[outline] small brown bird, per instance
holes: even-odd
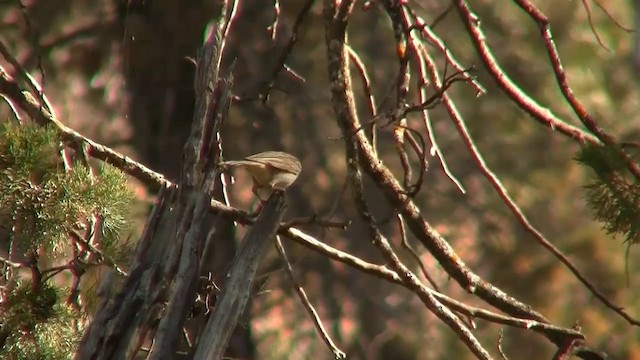
[[[253,185],[252,192],[262,200],[268,198],[274,190],[283,191],[295,182],[302,169],[301,164],[298,158],[286,152],[272,151],[268,151],[255,154],[238,161],[223,161],[219,163],[219,169],[223,172],[236,168],[241,168],[248,172],[253,178]]]

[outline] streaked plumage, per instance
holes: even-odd
[[[301,171],[301,164],[298,158],[286,152],[272,151],[268,151],[249,156],[241,160],[233,161],[225,161],[218,164],[222,172],[237,168],[241,168],[247,171],[254,179],[253,191],[259,198],[263,199],[263,195],[270,196],[273,190],[283,191],[294,183]]]

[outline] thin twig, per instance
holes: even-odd
[[[453,55],[449,48],[445,45],[444,41],[434,32],[432,26],[427,25],[423,18],[418,15],[406,4],[403,8],[404,21],[408,29],[410,29],[417,26],[416,31],[420,29],[420,35],[438,48],[442,53],[448,63],[452,65],[455,69],[463,75],[466,79],[476,90],[476,96],[481,96],[487,92],[486,88],[482,85],[479,82],[475,77],[470,75],[460,63]],[[418,43],[418,39],[415,38],[411,40]],[[451,4],[448,10],[454,8]],[[414,36],[410,33],[410,37]]]
[[[410,162],[407,153],[404,148],[405,146],[405,136],[407,125],[407,119],[402,117],[397,123],[393,131],[393,135],[396,152],[400,160],[400,163],[403,169],[403,184],[406,191],[410,192],[410,190],[413,174]],[[422,162],[419,166],[423,166]]]
[[[6,265],[16,269],[28,267],[28,265],[23,263],[15,262],[12,261],[0,256],[0,262],[1,262]]]
[[[69,233],[73,240],[97,256],[97,261],[96,265],[106,264],[120,275],[126,278],[127,273],[116,264],[111,258],[107,256],[100,250],[94,247],[90,242],[83,238],[82,234],[75,230],[71,230]]]
[[[274,20],[272,24],[266,29],[271,30],[271,41],[275,41],[277,37],[277,32],[281,13],[279,0],[274,0],[274,6],[273,4],[274,14]]]
[[[606,15],[617,27],[624,31],[628,33],[633,33],[635,30],[632,28],[626,27],[624,26],[619,22],[615,18],[599,1],[600,0],[593,0],[594,2]]]
[[[351,47],[347,45],[350,60],[351,60],[357,69],[363,84],[364,95],[367,97],[369,114],[372,119],[376,117],[377,114],[376,103],[371,87],[371,81],[368,72],[364,63],[356,51]],[[373,148],[376,149],[377,143],[377,128],[375,122],[371,122],[371,126],[370,130],[371,134],[371,140]]]
[[[508,359],[502,348],[502,344],[504,336],[504,329],[500,329],[498,336],[497,342],[496,346],[499,353],[503,360],[508,360]]]
[[[607,145],[616,145],[616,139],[599,126],[596,120],[587,111],[584,105],[574,94],[568,83],[567,76],[562,65],[558,51],[553,38],[549,22],[546,16],[530,2],[527,0],[514,0],[537,24],[540,30],[547,53],[552,65],[553,71],[562,94],[586,128],[598,138],[603,143]],[[614,147],[617,151],[621,158],[625,160],[627,167],[636,180],[640,182],[640,167],[624,150]]]
[[[336,3],[330,0],[326,0],[325,5],[325,23],[327,34],[326,38],[329,62],[329,73],[331,77],[331,89],[336,116],[345,141],[346,153],[346,160],[353,198],[356,204],[359,214],[365,225],[370,238],[388,263],[400,276],[403,281],[421,300],[429,310],[454,331],[465,345],[480,359],[490,359],[491,357],[463,322],[447,307],[443,305],[431,294],[420,290],[425,287],[420,281],[400,260],[391,247],[387,239],[382,235],[377,227],[364,198],[362,178],[358,163],[358,145],[352,130],[353,120],[357,118],[356,110],[354,104],[347,59],[348,53],[344,45],[346,38],[346,28],[349,16],[353,6],[353,2],[343,0],[336,10]]]
[[[42,106],[44,106],[55,118],[55,113],[53,107],[44,93],[42,88],[40,85],[26,70],[11,53],[7,47],[0,38],[0,53],[12,66],[31,90],[40,98]]]
[[[422,121],[431,144],[431,153],[437,156],[442,169],[445,174],[456,186],[462,194],[466,194],[466,190],[462,184],[452,172],[449,168],[443,153],[437,142],[431,119],[426,108],[421,111]],[[424,58],[427,54],[426,50],[422,44],[414,38],[413,33],[409,32],[409,38],[410,44],[414,49],[414,56],[418,64],[419,78],[423,80],[424,84],[426,85],[428,74],[426,63]],[[426,86],[421,86],[419,88],[419,96],[420,102],[424,103],[428,102]]]
[[[342,359],[346,358],[346,354],[337,347],[327,332],[317,312],[309,300],[303,288],[297,281],[293,272],[292,266],[289,260],[280,238],[280,236],[276,236],[275,246],[286,266],[285,269],[289,278],[292,283],[298,297],[311,318],[321,338],[333,353],[336,359]]]
[[[397,214],[398,225],[400,233],[401,241],[402,246],[405,248],[418,264],[422,272],[425,277],[436,291],[440,291],[438,286],[434,279],[430,275],[427,270],[422,260],[415,250],[409,243],[407,237],[404,221],[401,214]]]
[[[533,118],[551,129],[569,137],[577,141],[582,144],[587,143],[598,144],[602,143],[597,137],[574,126],[569,124],[564,120],[560,118],[547,108],[543,107],[522,90],[504,71],[494,56],[493,52],[487,43],[485,35],[480,25],[480,18],[472,12],[469,6],[465,0],[456,0],[454,3],[465,27],[482,61],[490,74],[496,82],[499,88],[508,96],[523,110],[532,116]]]
[[[552,360],[565,360],[570,359],[573,348],[579,343],[579,339],[570,339],[566,341],[565,345],[559,348],[558,348],[556,352],[552,358]]]
[[[13,115],[18,124],[22,124],[22,120],[20,115],[17,109],[13,103],[10,98],[3,94],[0,94],[0,96],[7,104],[10,108]]]
[[[447,94],[443,94],[442,101],[460,136],[469,152],[483,175],[487,179],[503,201],[526,231],[533,236],[539,244],[552,254],[573,273],[580,282],[605,305],[616,312],[632,324],[636,325],[640,325],[638,321],[629,316],[622,308],[615,305],[603,294],[598,291],[590,282],[571,262],[561,251],[545,238],[543,234],[532,225],[526,216],[511,197],[496,174],[489,168],[480,152],[477,148],[467,129],[464,121],[456,106]],[[435,62],[427,55],[425,59],[431,72],[431,76],[435,79],[434,86],[439,86],[439,75],[435,69]]]
[[[32,68],[34,61],[40,61],[40,56],[47,53],[58,47],[69,44],[77,40],[81,40],[93,36],[102,31],[109,31],[117,22],[113,19],[104,19],[102,16],[100,19],[88,24],[80,25],[76,28],[70,30],[53,39],[43,40],[42,44],[37,44],[37,51],[35,50],[28,53],[22,57],[20,63],[26,68]]]
[[[428,26],[432,29],[436,29],[435,28],[453,9],[453,5],[451,3],[444,11],[437,16],[436,17]]]
[[[42,53],[39,42],[40,33],[37,27],[33,26],[30,15],[29,14],[28,7],[24,5],[21,0],[20,3],[21,14],[23,18],[25,24],[26,32],[27,37],[28,37],[35,54],[36,65],[41,75],[42,83],[44,85],[46,80],[45,71],[42,60]],[[43,87],[39,87],[38,91],[41,102],[45,103],[49,106],[49,110],[53,113],[53,108],[48,104],[48,100],[43,96]]]
[[[428,168],[428,164],[424,156],[426,152],[426,144],[424,139],[418,131],[406,126],[396,125],[396,131],[399,126],[403,129],[403,136],[407,138],[411,142],[419,161],[419,172],[418,177],[413,185],[408,182],[405,174],[404,186],[407,195],[412,198],[418,194],[422,188],[424,176]],[[401,160],[407,162],[403,167],[407,166],[408,169],[410,169],[406,152],[402,146],[398,151],[400,154]],[[419,139],[419,145],[416,139]]]
[[[593,23],[592,15],[588,0],[581,0],[587,14],[587,17],[590,28],[596,39],[599,45],[605,50],[609,52],[611,51],[604,43],[600,37]]]
[[[267,85],[265,93],[261,95],[262,103],[265,104],[269,99],[271,93],[274,88],[278,75],[285,66],[285,62],[290,55],[298,39],[299,29],[310,10],[315,0],[307,0],[307,1],[297,16],[294,22],[291,35],[287,43],[286,43],[271,72],[271,79]]]

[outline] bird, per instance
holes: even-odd
[[[295,182],[302,169],[300,161],[296,156],[285,152],[277,151],[265,151],[244,158],[240,160],[230,161],[221,161],[218,165],[220,172],[227,172],[236,168],[242,169],[251,175],[253,179],[253,183],[252,192],[262,201],[271,196],[274,191],[284,191]]]

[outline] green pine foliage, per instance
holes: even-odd
[[[102,221],[102,244],[105,253],[109,253],[126,223],[127,214],[132,205],[133,195],[127,187],[125,176],[118,170],[108,165],[102,165],[93,176],[89,168],[79,163],[74,164],[73,169],[67,172],[63,171],[61,162],[57,153],[57,140],[53,131],[32,126],[21,126],[7,122],[0,125],[0,217],[11,219],[14,227],[13,240],[25,249],[33,251],[43,246],[47,253],[56,256],[64,255],[69,231],[76,229],[93,214],[98,215]]]
[[[577,161],[591,168],[594,174],[592,182],[586,186],[586,198],[590,207],[594,212],[594,217],[603,223],[603,228],[610,234],[622,235],[628,244],[636,244],[640,242],[640,183],[628,173],[627,165],[621,155],[621,149],[613,146],[603,146],[591,145],[583,147],[577,157]]]
[[[6,263],[3,272],[13,266],[0,291],[0,359],[71,359],[82,332],[82,315],[89,313],[90,293],[83,293],[78,302],[70,301],[70,270],[49,270],[56,266],[73,263],[85,269],[95,265],[111,266],[125,261],[131,254],[131,244],[120,239],[123,230],[127,228],[128,215],[133,205],[133,193],[128,188],[125,177],[119,170],[105,164],[91,168],[79,161],[74,162],[70,169],[64,170],[59,151],[60,141],[55,131],[29,124],[23,125],[13,122],[0,122],[0,224],[11,230],[8,242],[0,240],[0,255],[13,252],[12,262],[22,263],[20,259],[37,258],[37,263],[17,266]],[[93,238],[99,256],[73,258],[78,252],[72,252],[74,236]],[[83,279],[81,291],[96,287],[87,279]],[[94,234],[92,229],[99,229],[100,233]],[[34,272],[39,274],[32,279]]]
[[[36,288],[30,281],[24,281],[16,287],[7,299],[0,307],[0,323],[2,327],[0,332],[4,345],[0,349],[0,359],[16,359],[43,360],[72,359],[81,335],[80,329],[76,328],[71,320],[80,317],[78,313],[61,301],[64,291],[45,282]]]

